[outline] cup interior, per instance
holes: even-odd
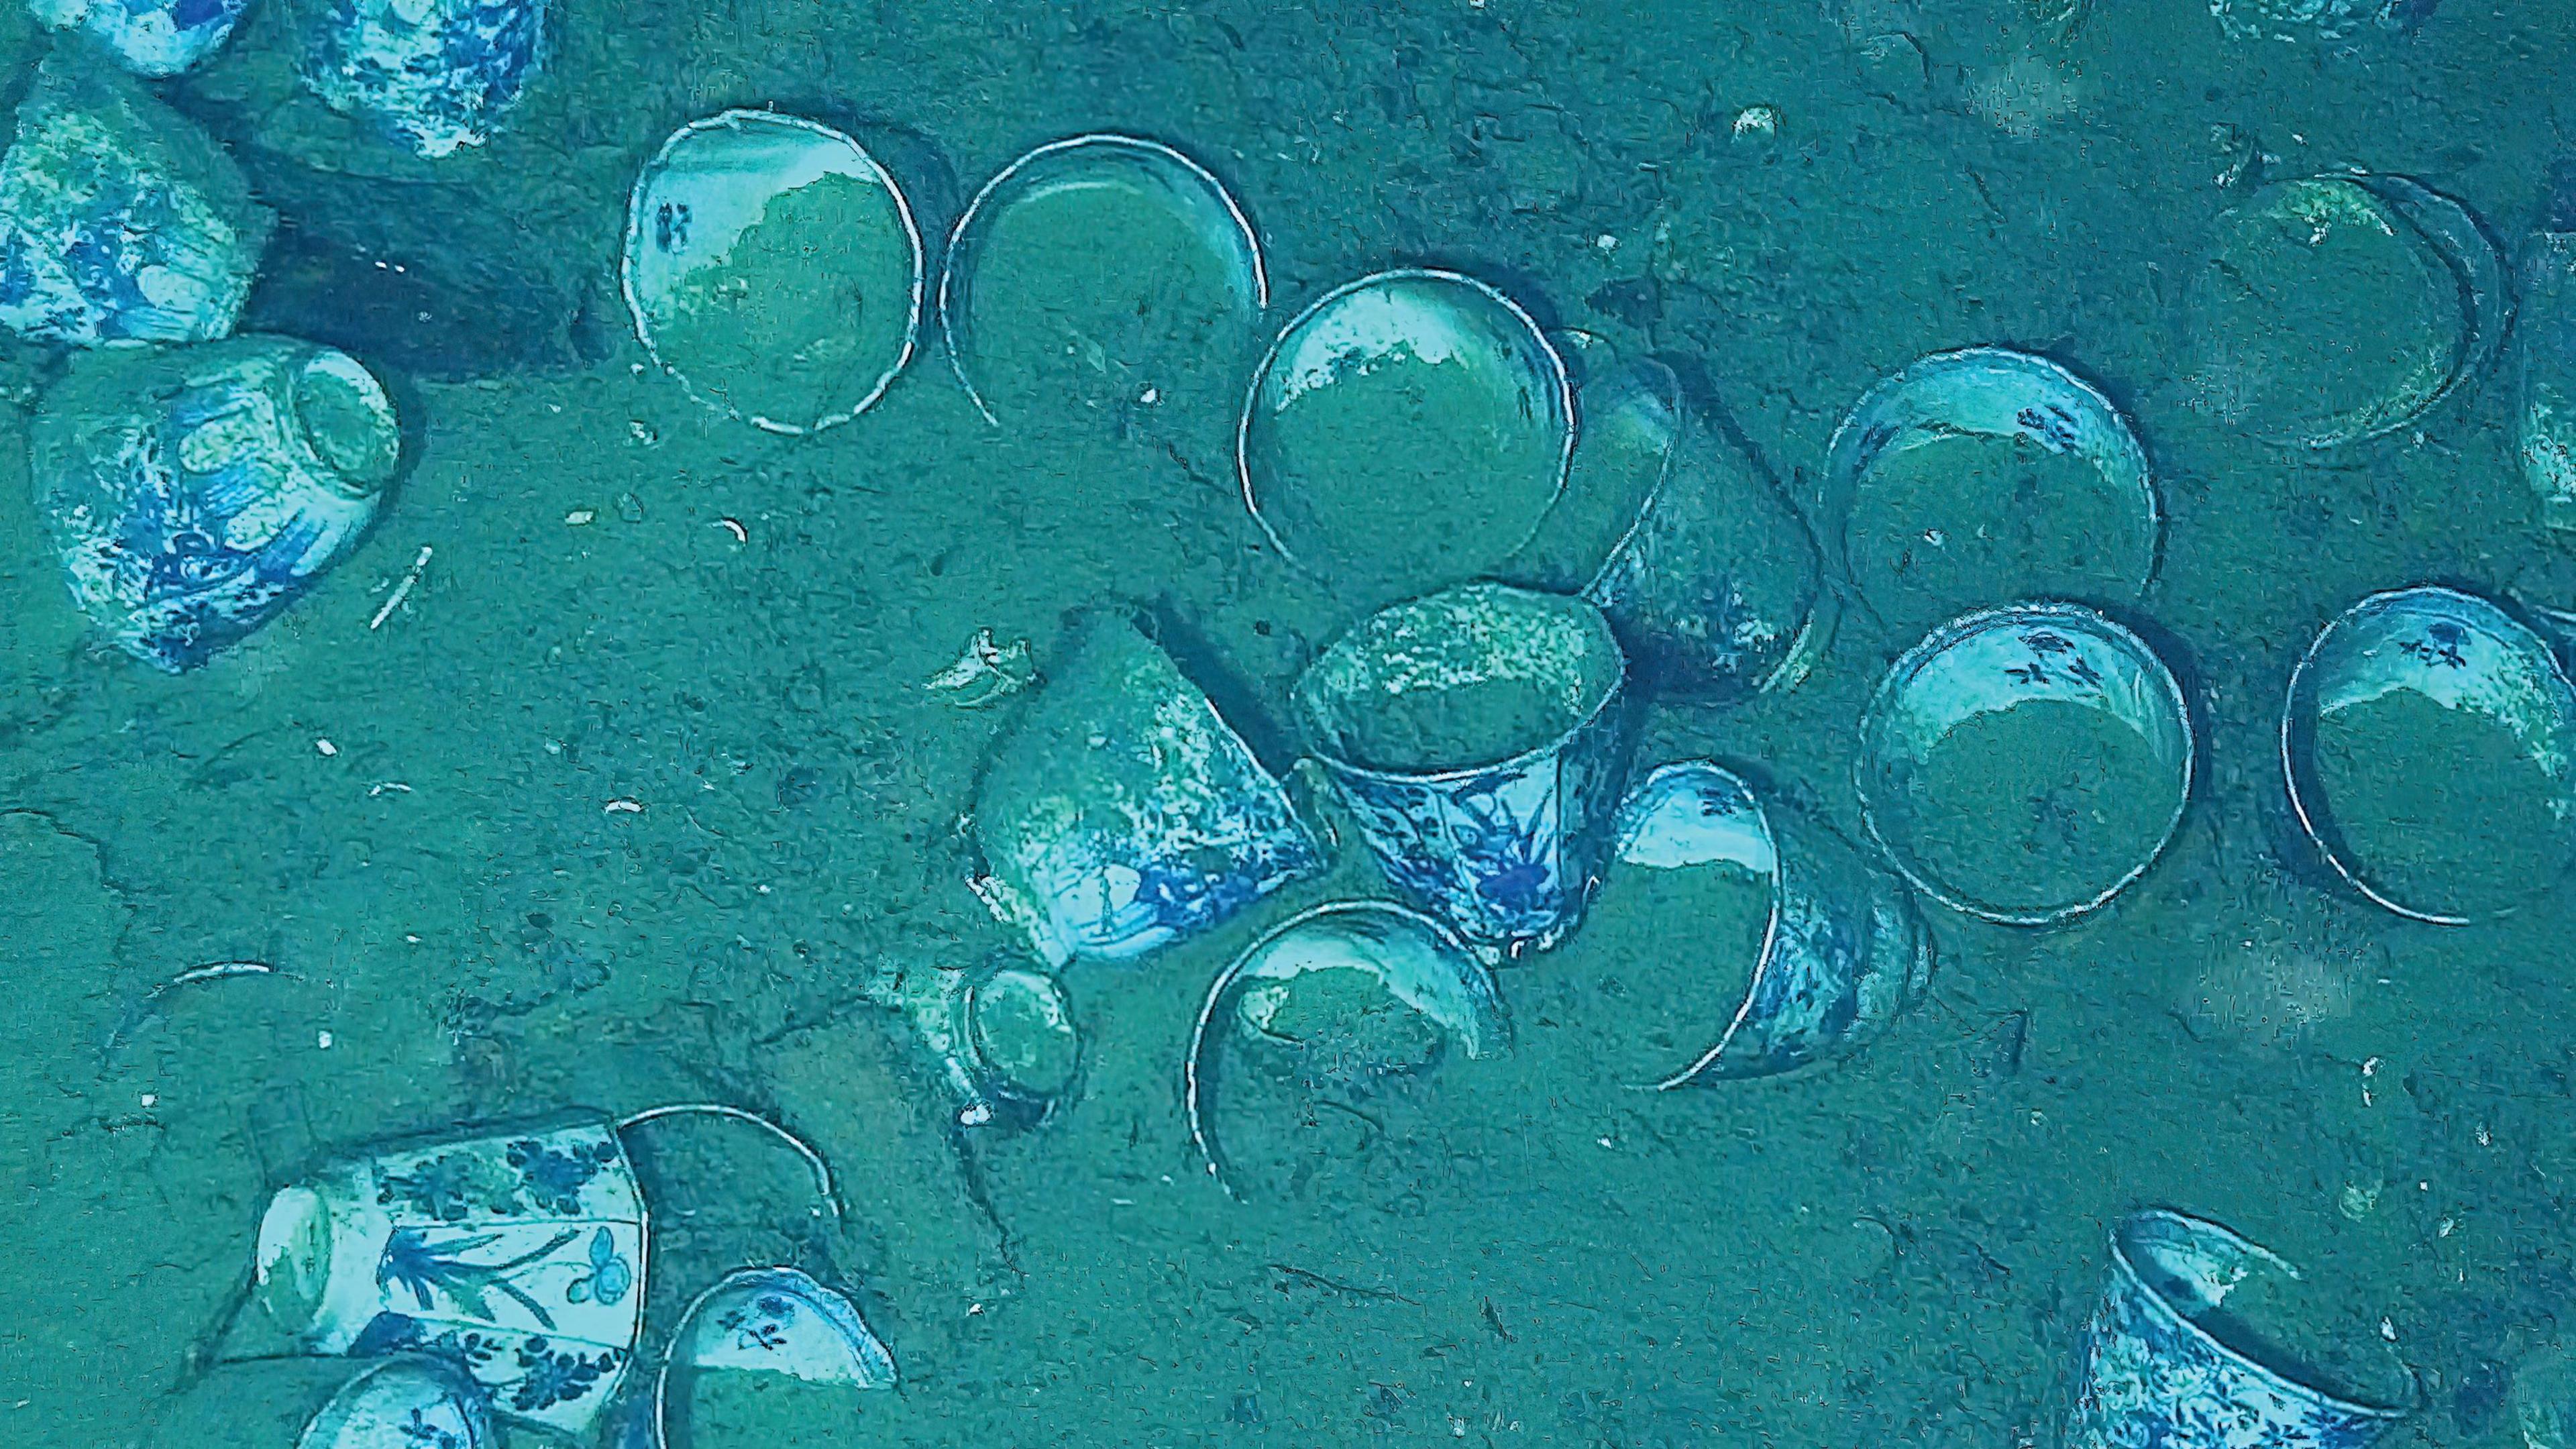
[[[1933,897],[1970,914],[2018,924],[2043,924],[2093,909],[2145,872],[2177,826],[2190,792],[2195,747],[2187,706],[2172,674],[2142,640],[2089,609],[2046,603],[1981,611],[1935,631],[1890,669],[1864,719],[1856,775],[1869,828],[1902,874]]]
[[[1195,364],[1245,342],[1238,332],[1269,303],[1267,275],[1257,236],[1235,200],[1206,168],[1159,143],[1118,135],[1092,135],[1051,143],[1021,157],[994,177],[973,200],[951,238],[940,284],[939,313],[952,364],[970,395],[990,418],[1025,407],[1047,393],[1098,394],[1105,405],[1157,406],[1191,381],[1178,351]]]
[[[1297,695],[1310,737],[1331,762],[1368,771],[1405,775],[1438,775],[1489,768],[1554,747],[1606,708],[1618,692],[1625,669],[1619,648],[1599,610],[1579,600],[1498,585],[1471,585],[1380,611],[1335,643],[1300,680]]]
[[[1371,276],[1328,295],[1287,326],[1257,371],[1237,432],[1237,464],[1247,507],[1283,556],[1328,583],[1377,604],[1486,574],[1530,541],[1564,489],[1574,438],[1573,398],[1564,363],[1527,313],[1491,287],[1453,272],[1405,271]]]
[[[2448,924],[2500,913],[2547,886],[2576,864],[2576,692],[2544,641],[2493,603],[2452,589],[2420,588],[2373,595],[2322,631],[2295,675],[2283,719],[2284,764],[2292,805],[2330,864],[2375,901],[2402,914]]]

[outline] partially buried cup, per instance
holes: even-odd
[[[1308,742],[1387,877],[1490,958],[1549,948],[1577,924],[1608,857],[1612,817],[1624,779],[1634,720],[1627,705],[1625,659],[1604,616],[1583,600],[1487,583],[1464,585],[1382,610],[1350,629],[1308,668],[1293,687],[1294,708]]]
[[[2322,630],[2293,674],[2280,725],[2285,783],[2295,815],[2332,868],[2373,901],[2404,916],[2445,925],[2500,915],[2551,886],[2576,864],[2576,689],[2541,637],[2488,600],[2449,588],[2421,587],[2371,595]]]
[[[2068,603],[2036,602],[1980,611],[1941,626],[1901,657],[1883,677],[1864,716],[1854,778],[1866,826],[1893,865],[1923,892],[1962,912],[2003,924],[2046,925],[2070,919],[2104,904],[2147,871],[2176,829],[2191,793],[2196,747],[2186,700],[2170,671],[2143,639],[2093,610]]]
[[[1526,311],[1495,288],[1454,271],[1409,269],[1373,274],[1331,292],[1290,322],[1259,367],[1239,419],[1235,454],[1245,504],[1270,541],[1288,560],[1350,599],[1371,606],[1482,576],[1530,540],[1563,491],[1574,440],[1574,400],[1565,363]]]
[[[2481,373],[2498,354],[2511,310],[2501,254],[2462,205],[2407,178],[2356,173],[2284,180],[2265,186],[2217,218],[2209,250],[2186,293],[2188,384],[2194,406],[2271,444],[2297,448],[2332,448],[2405,428]]]
[[[2250,1449],[2254,1446],[2311,1446],[2315,1449],[2362,1449],[2402,1419],[2417,1394],[2408,1371],[2362,1315],[2278,1255],[2215,1223],[2157,1209],[2129,1216],[2112,1232],[2110,1272],[2083,1336],[2062,1442],[2065,1449]]]
[[[1220,365],[1249,350],[1270,290],[1257,234],[1229,192],[1208,169],[1170,146],[1140,137],[1101,133],[1052,141],[1014,160],[980,189],[951,234],[938,291],[938,313],[952,368],[988,421],[1018,420],[1042,408],[1097,412],[1114,423],[1198,401],[1206,376],[1235,377]]]
[[[1608,951],[1625,1021],[1614,1037],[1598,1044],[1599,1060],[1626,1083],[1669,1088],[1696,1082],[1775,1074],[1849,1053],[1883,1033],[1926,989],[1933,964],[1931,943],[1908,888],[1818,821],[1771,799],[1712,761],[1690,760],[1658,766],[1631,791],[1618,813],[1618,855],[1596,904],[1582,949]]]
[[[705,405],[769,431],[799,435],[846,421],[875,404],[912,356],[923,306],[925,255],[911,208],[894,179],[855,139],[810,120],[769,111],[735,110],[692,122],[671,136],[637,179],[629,203],[621,281],[638,337],[655,359]]]
[[[1350,901],[1314,907],[1279,924],[1243,952],[1213,981],[1195,1023],[1185,1067],[1185,1110],[1206,1170],[1231,1194],[1241,1191],[1251,1157],[1290,1167],[1289,1182],[1303,1182],[1314,1169],[1296,1170],[1298,1159],[1346,1155],[1328,1150],[1331,1139],[1358,1117],[1314,1111],[1318,1098],[1349,1108],[1368,1101],[1375,1121],[1418,1102],[1451,1052],[1469,1060],[1492,1059],[1509,1050],[1510,1030],[1491,977],[1438,921],[1387,901]],[[1362,1135],[1359,1151],[1387,1137],[1382,1130]],[[1227,1132],[1241,1153],[1228,1153]]]
[[[1564,494],[1547,515],[1537,536],[1498,569],[1498,577],[1540,589],[1579,594],[1603,608],[1640,676],[1640,687],[1662,699],[1722,705],[1798,683],[1831,634],[1838,596],[1825,585],[1817,544],[1801,518],[1747,449],[1713,429],[1670,365],[1652,356],[1621,360],[1607,344],[1586,334],[1565,333],[1555,341],[1581,373],[1579,434]]]
[[[847,1296],[793,1267],[739,1269],[710,1287],[687,1307],[668,1344],[652,1395],[655,1449],[762,1449],[775,1445],[820,1445],[856,1442],[868,1400],[896,1386],[897,1372],[893,1358]]]
[[[1967,608],[2038,596],[2124,604],[2143,592],[2159,559],[2160,507],[2145,451],[2121,412],[2094,386],[2050,359],[2004,348],[1978,347],[1926,356],[1876,384],[1856,404],[1830,441],[1821,498],[1823,527],[1861,596],[1882,619],[1901,629],[1921,629]]]

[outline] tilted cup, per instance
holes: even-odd
[[[1606,618],[1581,600],[1485,582],[1465,585],[1382,610],[1350,629],[1308,668],[1294,687],[1294,706],[1310,747],[1388,878],[1482,952],[1504,956],[1552,946],[1576,925],[1605,864],[1633,731],[1626,703],[1625,660]]]

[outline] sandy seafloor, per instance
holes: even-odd
[[[967,890],[957,822],[1002,711],[958,712],[918,688],[980,626],[1051,649],[1066,611],[1111,598],[1148,602],[1275,766],[1291,758],[1278,699],[1344,614],[1264,549],[1213,446],[1242,374],[1207,358],[1203,410],[982,423],[928,345],[878,409],[820,438],[774,439],[702,411],[615,327],[591,328],[592,361],[447,381],[388,368],[414,431],[406,479],[374,537],[283,621],[197,675],[169,680],[86,642],[28,517],[21,433],[45,359],[11,343],[0,428],[0,1444],[286,1444],[333,1372],[182,1369],[242,1273],[265,1193],[315,1158],[442,1125],[713,1098],[774,1114],[829,1156],[852,1212],[837,1235],[816,1222],[782,1156],[717,1126],[638,1134],[659,1220],[651,1324],[729,1264],[792,1257],[852,1284],[906,1379],[849,1432],[850,1445],[1430,1444],[2011,1446],[2049,1441],[2050,1397],[2102,1274],[2107,1225],[2146,1203],[2207,1213],[2288,1254],[2417,1370],[2424,1404],[2395,1442],[2515,1444],[2503,1388],[2525,1357],[2576,1331],[2576,989],[2565,887],[2501,926],[2408,926],[2317,884],[2303,850],[2276,850],[2274,717],[2290,663],[2319,624],[2368,590],[2437,578],[2576,601],[2576,556],[2544,536],[2508,461],[2501,385],[2406,436],[2326,456],[2283,456],[2207,426],[2181,406],[2175,308],[2221,191],[2211,127],[2243,126],[2292,171],[2349,162],[2425,177],[2518,237],[2576,123],[2576,10],[2531,0],[2446,0],[2418,33],[2330,45],[2227,42],[2196,0],[2119,0],[2058,49],[1993,0],[1852,0],[1859,33],[1909,31],[1919,49],[1866,55],[1810,0],[1143,5],[571,0],[551,68],[506,135],[440,173],[463,206],[440,244],[506,250],[602,282],[633,168],[690,115],[772,100],[887,130],[935,232],[980,178],[1035,142],[1110,126],[1178,141],[1232,182],[1268,243],[1282,311],[1379,264],[1444,260],[1498,279],[1550,319],[1694,359],[1771,468],[1806,488],[1836,419],[1873,377],[1926,350],[1987,341],[2037,346],[2101,379],[2139,420],[2170,512],[2163,571],[2138,610],[2172,641],[2208,717],[2204,788],[2169,858],[2106,912],[2045,935],[1936,922],[1943,958],[1930,1000],[1856,1060],[1787,1078],[1649,1097],[1597,1080],[1585,1043],[1612,1030],[1621,961],[1688,942],[1589,936],[1504,976],[1521,1046],[1506,1064],[1444,1066],[1413,1121],[1292,1201],[1232,1204],[1198,1173],[1180,1111],[1180,1055],[1205,983],[1268,919],[1370,877],[1358,864],[1142,965],[1070,973],[1090,1051],[1081,1097],[1029,1136],[963,1134],[889,1019],[855,998],[873,962],[970,963],[1006,943]],[[1851,725],[1898,640],[1851,619],[1806,687],[1735,711],[1659,713],[1645,759],[1713,750],[1848,824]],[[280,972],[146,998],[182,968],[240,958]],[[367,620],[424,545],[433,561],[381,630]],[[1776,136],[1738,142],[1734,115],[1776,106]]]

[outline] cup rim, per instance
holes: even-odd
[[[954,223],[944,247],[934,305],[943,346],[953,374],[987,424],[1002,425],[970,375],[961,344],[958,276],[973,269],[965,265],[975,229],[1001,214],[1000,202],[1028,168],[1076,151],[1098,149],[1177,167],[1220,204],[1239,236],[1252,285],[1251,312],[1256,318],[1269,310],[1271,291],[1265,254],[1257,232],[1232,191],[1209,168],[1173,146],[1151,138],[1125,132],[1089,131],[1041,144],[1015,157],[981,185]]]
[[[910,200],[892,173],[854,136],[809,118],[775,110],[737,107],[689,121],[671,133],[640,170],[630,187],[619,266],[619,290],[627,305],[632,331],[656,366],[679,383],[685,393],[705,407],[770,433],[805,437],[845,423],[875,407],[910,362],[916,350],[927,290],[927,261],[924,243]],[[654,339],[650,312],[638,290],[636,261],[644,240],[646,203],[653,187],[683,146],[715,132],[747,133],[763,127],[801,133],[811,143],[848,148],[891,201],[911,257],[907,320],[893,356],[860,399],[820,418],[802,423],[782,422],[712,398],[674,364],[664,359]]]
[[[1271,340],[1251,373],[1235,428],[1234,461],[1241,502],[1270,545],[1295,571],[1330,586],[1327,574],[1292,551],[1262,507],[1251,455],[1251,437],[1263,394],[1287,344],[1326,310],[1363,291],[1416,283],[1464,289],[1480,301],[1497,307],[1517,323],[1545,363],[1544,381],[1552,394],[1562,424],[1546,503],[1537,510],[1529,529],[1485,568],[1489,569],[1527,548],[1565,494],[1579,426],[1578,401],[1567,365],[1545,330],[1525,307],[1494,285],[1460,271],[1438,266],[1403,266],[1370,273],[1332,288],[1294,315]]]
[[[1302,726],[1312,735],[1305,751],[1339,777],[1413,786],[1436,786],[1498,774],[1524,771],[1561,752],[1621,703],[1627,693],[1628,665],[1625,652],[1598,606],[1579,596],[1554,594],[1489,580],[1477,580],[1403,600],[1367,614],[1326,647],[1297,679],[1290,692]],[[1386,615],[1447,595],[1470,590],[1484,590],[1570,604],[1582,609],[1585,629],[1607,648],[1620,669],[1576,720],[1543,742],[1491,763],[1410,771],[1363,765],[1320,738],[1322,731],[1313,729],[1315,708],[1308,682],[1317,668],[1354,637],[1359,629]]]
[[[2061,600],[2025,600],[1971,611],[1939,625],[1892,663],[1874,688],[1860,721],[1852,774],[1863,826],[1878,853],[1915,889],[1956,912],[1998,924],[2036,927],[2058,925],[2101,908],[2145,875],[2164,856],[2188,811],[2197,782],[2198,738],[2188,700],[2171,668],[2143,638],[2092,606]],[[2117,879],[2086,898],[2054,907],[2014,910],[1979,901],[1942,882],[1917,865],[1911,850],[1892,839],[1871,783],[1873,768],[1872,742],[1900,696],[1935,658],[1968,639],[2028,623],[2041,623],[2094,638],[2152,667],[2142,671],[2161,686],[2159,696],[2180,728],[2184,751],[2176,767],[2174,806],[2153,845]]]

